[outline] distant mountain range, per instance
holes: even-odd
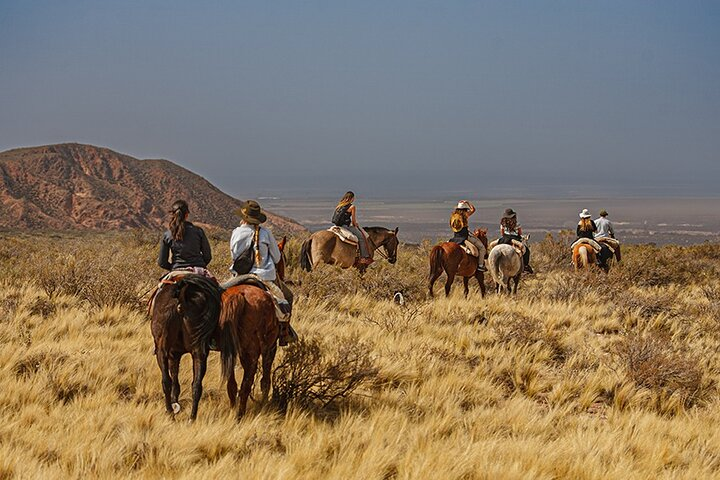
[[[240,219],[233,212],[239,207],[240,201],[224,193],[202,177],[168,160],[141,160],[106,149],[90,145],[69,143],[9,150],[0,154],[0,227],[12,229],[97,230],[118,230],[139,228],[160,229],[167,228],[169,207],[176,199],[185,199],[190,207],[191,221],[219,228],[230,229],[238,225]],[[293,220],[267,212],[269,226],[279,233],[298,233],[307,229]]]

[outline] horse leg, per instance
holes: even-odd
[[[454,281],[455,276],[455,272],[448,272],[450,271],[446,272],[447,278],[445,285],[445,293],[446,297],[448,297],[450,293],[451,287]]]
[[[437,271],[432,271],[430,276],[429,285],[429,296],[432,298],[434,295],[434,284],[437,280],[442,274],[442,269],[438,269]]]
[[[249,397],[252,389],[255,373],[256,373],[259,354],[245,351],[241,356],[241,362],[243,369],[243,377],[240,388],[238,399],[237,419],[240,420],[246,411],[247,403]]]
[[[478,281],[481,294],[481,298],[484,298],[486,293],[486,289],[484,279],[484,273],[482,272],[476,272],[475,277]]]
[[[227,392],[230,403],[231,408],[235,408],[236,404],[238,390],[234,370],[230,372],[227,382]]]
[[[469,290],[469,281],[470,277],[463,277],[464,295],[466,297],[468,296]]]
[[[198,405],[202,394],[202,383],[207,367],[207,354],[197,350],[192,353],[193,363],[193,384],[192,382],[193,399],[192,408],[190,416],[190,420],[191,422],[195,420],[197,416]]]
[[[277,344],[273,343],[262,355],[262,376],[261,381],[262,403],[266,402],[268,398],[271,384],[272,367],[277,349]]]
[[[171,396],[172,380],[169,372],[168,363],[168,356],[163,352],[157,352],[156,357],[158,365],[161,370],[162,378],[162,386],[164,394],[166,410],[168,413],[172,413],[173,411],[171,404]]]
[[[180,405],[178,400],[180,394],[179,371],[181,356],[181,354],[171,353],[169,357],[169,372],[172,380],[171,397],[171,406],[174,413],[178,413],[180,410]]]

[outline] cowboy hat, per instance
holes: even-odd
[[[234,212],[241,217],[246,223],[256,225],[263,223],[267,220],[267,216],[262,210],[258,202],[251,199],[241,203],[241,207]]]
[[[583,209],[581,213],[580,211],[579,217],[582,218],[591,218],[591,214],[589,213],[588,209]]]
[[[606,209],[602,209],[601,211],[600,209],[599,215],[602,216],[608,216],[608,213]]]
[[[455,209],[470,210],[470,206],[468,202],[464,201],[459,201]]]
[[[516,216],[516,212],[511,208],[507,208],[504,213],[503,218],[515,218]]]

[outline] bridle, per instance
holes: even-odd
[[[383,251],[384,250],[379,247],[385,247],[385,243],[389,240],[389,238],[385,240],[381,243],[376,245],[376,243],[371,239],[369,235],[368,236],[368,240],[372,243],[374,248],[374,252],[377,252],[380,256],[389,261],[390,261],[390,258],[388,254]],[[392,235],[395,236],[394,232]]]

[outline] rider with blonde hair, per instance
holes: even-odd
[[[471,243],[481,252],[485,251],[485,247],[479,239],[469,233],[469,217],[476,212],[476,208],[467,200],[461,200],[457,205],[450,218],[450,225],[454,235],[449,241],[461,245],[467,240]],[[484,264],[484,258],[479,258],[477,270],[483,272],[487,270]]]
[[[363,231],[359,226],[357,220],[357,212],[354,204],[355,196],[352,191],[347,191],[338,203],[333,214],[332,223],[337,226],[342,227],[350,231],[357,237],[360,253],[360,264],[369,265],[374,261],[370,255],[366,236]]]

